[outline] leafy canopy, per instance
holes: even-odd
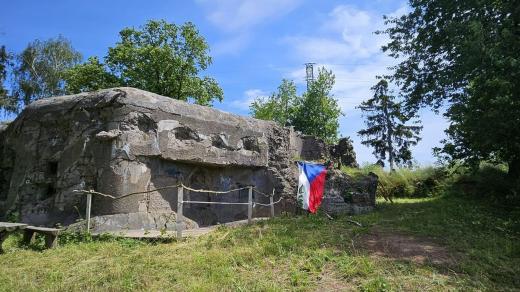
[[[7,51],[5,47],[6,46],[1,46],[0,49],[0,108],[4,108],[8,106],[10,101],[7,95],[8,93],[4,86],[4,84],[7,78],[7,68],[9,67],[10,63],[10,56]]]
[[[66,91],[70,93],[75,93],[92,91],[100,89],[121,86],[122,82],[114,75],[106,71],[105,66],[101,63],[97,57],[90,57],[85,63],[77,65],[65,72],[66,87]]]
[[[271,94],[267,99],[258,98],[251,104],[250,109],[252,116],[256,118],[275,121],[281,125],[288,126],[294,126],[295,129],[307,135],[313,135],[322,139],[326,142],[330,144],[337,142],[338,138],[339,118],[341,111],[336,101],[332,96],[331,91],[335,81],[335,77],[333,73],[324,68],[320,68],[317,80],[309,84],[308,91],[301,96],[296,95],[296,87],[293,81],[283,80],[276,93]]]
[[[303,94],[302,98],[297,100],[295,104],[295,111],[292,120],[292,124],[296,130],[309,135],[313,135],[322,139],[329,144],[335,144],[338,140],[339,118],[342,114],[336,99],[335,100],[331,92],[335,82],[335,76],[331,70],[327,70],[323,67],[318,70],[318,76],[316,80],[310,83],[307,91]]]
[[[373,153],[380,163],[384,165],[383,161],[387,159],[390,169],[394,170],[394,164],[400,165],[411,166],[412,158],[410,147],[415,145],[421,140],[418,135],[422,128],[416,120],[413,125],[405,125],[411,118],[405,114],[402,109],[401,104],[396,102],[394,96],[389,94],[388,82],[382,78],[376,85],[371,88],[374,93],[373,97],[363,102],[359,107],[365,115],[365,123],[367,128],[359,131],[358,135],[365,139],[361,143],[374,149]]]
[[[65,94],[64,72],[68,69],[79,63],[81,59],[81,54],[74,49],[69,41],[60,35],[59,37],[43,41],[37,40],[30,43],[20,54],[16,56],[13,72],[14,73],[13,94],[9,98],[11,99],[9,107],[4,107],[5,110],[15,111],[35,100],[52,96],[61,95]]]
[[[110,87],[116,84],[135,87],[180,100],[193,101],[202,105],[210,105],[213,100],[223,101],[223,92],[216,81],[209,76],[199,77],[200,73],[208,68],[212,61],[209,52],[209,47],[205,39],[199,33],[195,25],[189,22],[179,26],[162,20],[150,20],[140,29],[126,28],[119,33],[120,39],[114,47],[109,48],[104,65],[99,63],[98,59],[90,59],[84,64],[72,69],[68,76],[69,89],[71,93]]]
[[[291,115],[295,105],[295,103],[298,98],[296,91],[296,86],[293,81],[285,79],[284,78],[276,93],[272,93],[267,99],[256,98],[250,106],[250,111],[253,117],[265,120],[271,120],[275,121],[281,125],[288,126],[291,122]]]
[[[395,68],[393,78],[400,87],[406,98],[406,109],[413,111],[424,106],[430,106],[437,110],[446,107],[446,115],[450,122],[443,148],[437,149],[438,153],[451,160],[461,160],[475,165],[482,160],[490,160],[509,163],[510,173],[520,178],[520,95],[520,6],[516,0],[460,0],[446,1],[424,0],[409,0],[411,10],[407,15],[387,20],[388,28],[385,32],[392,41],[382,49],[402,61]]]

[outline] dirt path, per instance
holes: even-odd
[[[404,233],[395,231],[374,229],[361,237],[360,242],[362,248],[367,250],[375,256],[382,256],[394,259],[405,260],[421,264],[432,263],[438,265],[445,265],[450,266],[457,262],[455,253],[451,252],[445,247],[428,238],[419,237]]]

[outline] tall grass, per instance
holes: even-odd
[[[352,176],[366,175],[370,172],[374,173],[379,177],[378,196],[387,197],[408,198],[431,197],[441,193],[444,188],[446,180],[446,170],[443,168],[430,167],[418,168],[403,168],[392,171],[388,171],[377,165],[366,165],[360,168],[344,168],[343,171]]]
[[[381,197],[400,198],[410,198],[431,197],[443,194],[447,194],[488,200],[492,202],[510,205],[520,205],[520,184],[516,181],[512,181],[507,175],[507,167],[503,165],[498,165],[486,163],[482,163],[477,169],[472,169],[461,165],[457,165],[450,167],[433,167],[403,168],[392,171],[388,171],[377,165],[365,165],[360,168],[343,168],[343,171],[352,176],[357,176],[366,175],[370,172],[375,173],[379,178],[379,183],[377,195]]]

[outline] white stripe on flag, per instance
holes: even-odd
[[[309,208],[310,188],[310,184],[301,164],[298,164],[299,168],[299,178],[298,187],[297,200],[301,205],[303,209],[308,210]]]

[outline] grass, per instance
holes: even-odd
[[[395,198],[393,197],[431,197],[443,193],[446,186],[450,182],[447,169],[442,167],[405,168],[400,168],[390,172],[377,165],[365,165],[360,168],[353,168],[343,167],[343,171],[355,178],[360,176],[364,176],[371,172],[375,173],[379,177],[380,186],[377,191],[379,196]]]
[[[57,249],[41,251],[18,247],[18,237],[12,237],[4,244],[8,252],[0,256],[0,290],[5,291],[136,290],[210,291],[216,290],[255,291],[359,290],[364,291],[422,290],[514,290],[520,288],[520,244],[520,216],[514,212],[505,213],[482,204],[451,196],[441,196],[432,198],[410,199],[397,199],[394,204],[380,202],[377,211],[369,214],[330,220],[322,216],[282,217],[236,229],[222,228],[205,236],[180,242],[154,243],[110,238],[77,242],[69,239]],[[364,249],[363,235],[376,231],[407,233],[443,246],[456,256],[456,263],[444,266],[430,263],[421,264],[403,259],[381,256]],[[363,227],[358,227],[347,222],[347,218],[362,222]]]

